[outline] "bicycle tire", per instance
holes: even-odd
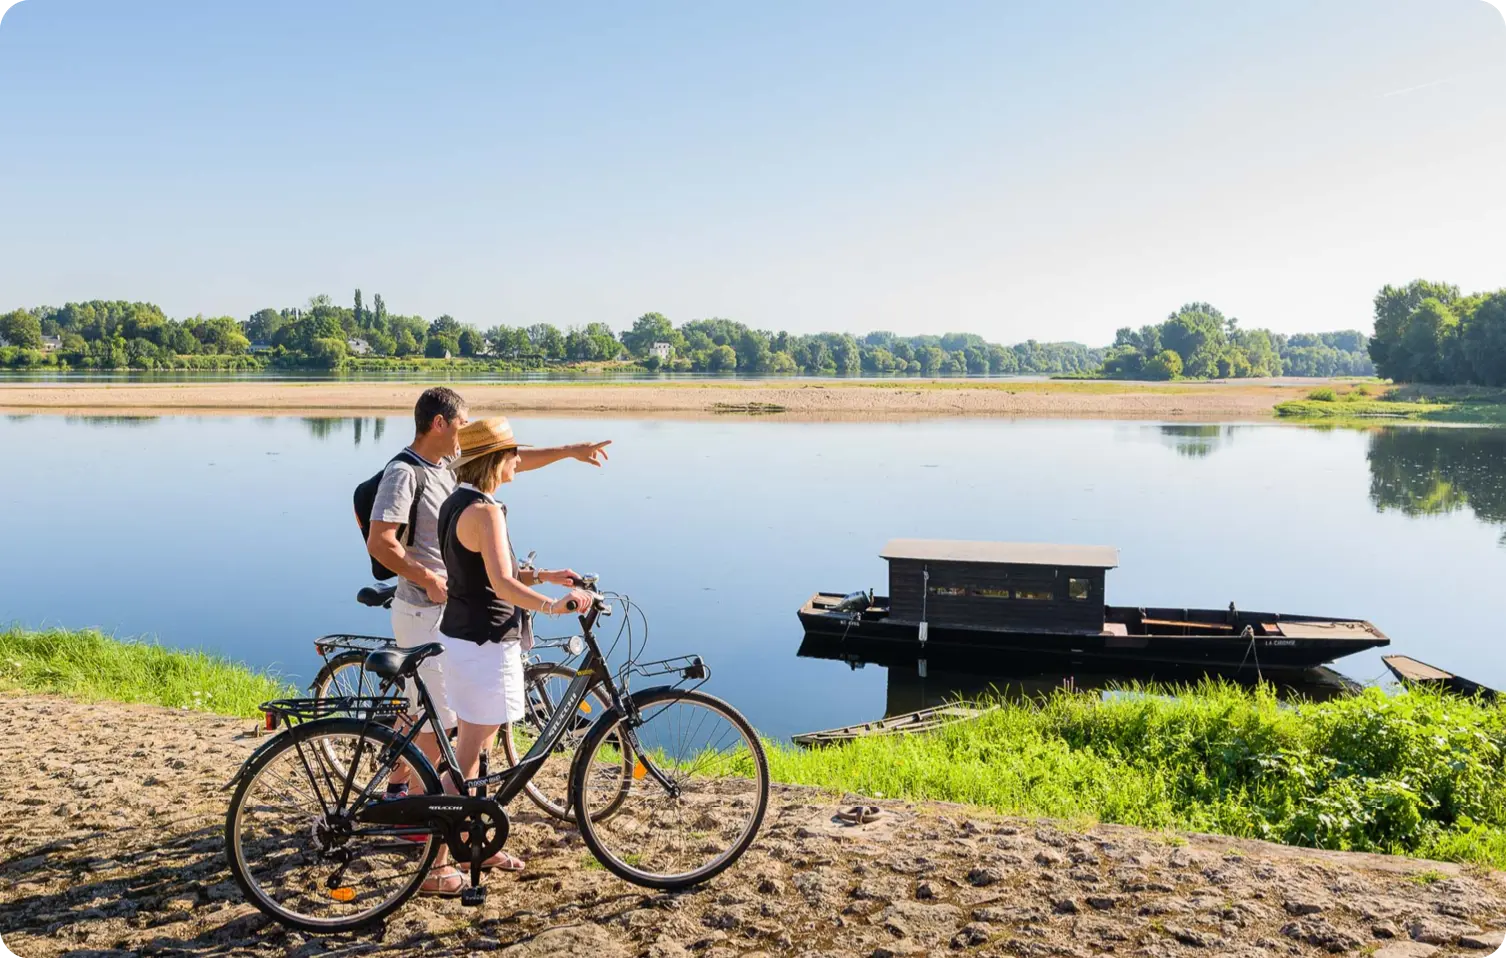
[[[559,790],[542,787],[552,779],[541,779],[543,765],[525,785],[523,791],[536,806],[554,818],[570,823],[576,821],[570,786],[574,761],[582,736],[576,736],[563,770],[565,796],[561,798],[549,793]],[[540,662],[525,668],[525,706],[531,712],[525,720],[535,734],[547,723],[550,713],[543,711],[534,714],[541,700],[536,693],[549,678],[560,679],[567,684],[576,677],[577,671],[559,663]],[[508,767],[515,767],[527,751],[514,740],[511,725],[505,725],[498,731],[497,740],[502,747],[502,756]],[[589,690],[582,705],[603,715],[609,710],[606,701],[596,692]],[[615,802],[593,812],[593,817],[600,820],[614,813],[626,796],[626,789]],[[560,758],[552,755],[543,762],[544,766],[559,762]]]
[[[587,803],[590,799],[587,778],[593,767],[592,757],[616,727],[622,724],[626,716],[612,712],[598,720],[579,747],[572,771],[571,792],[581,837],[595,858],[608,870],[622,879],[641,886],[663,890],[678,890],[704,883],[733,865],[755,840],[767,809],[769,794],[769,780],[767,759],[755,729],[734,707],[719,698],[700,691],[666,687],[647,690],[631,695],[632,713],[649,716],[644,725],[651,721],[656,705],[661,710],[672,704],[692,703],[720,713],[747,741],[755,773],[753,795],[756,807],[743,832],[735,842],[707,865],[685,873],[669,874],[649,872],[616,855],[599,835],[598,830],[610,824],[587,812]],[[639,779],[638,765],[635,761],[634,779]]]
[[[430,838],[410,881],[394,896],[377,907],[352,917],[333,920],[316,920],[279,906],[251,876],[252,864],[246,860],[239,827],[247,795],[259,780],[261,773],[287,751],[311,740],[337,735],[347,735],[372,742],[372,747],[380,749],[398,740],[397,734],[387,727],[354,718],[336,717],[306,723],[289,729],[254,755],[240,775],[226,814],[225,825],[226,855],[231,873],[249,903],[274,921],[304,931],[327,934],[356,930],[380,921],[398,909],[418,891],[443,843],[437,838]],[[422,753],[410,743],[400,757],[409,764],[429,794],[440,794],[441,787],[438,775]],[[316,741],[311,749],[325,750]]]

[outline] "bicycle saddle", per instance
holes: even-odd
[[[380,650],[369,653],[364,660],[364,670],[385,679],[392,679],[402,676],[410,676],[415,673],[420,663],[429,657],[440,654],[445,650],[441,643],[428,643],[408,650]]]
[[[396,585],[386,585],[384,586],[369,586],[361,588],[358,592],[357,597],[358,602],[369,607],[381,607],[394,596]]]

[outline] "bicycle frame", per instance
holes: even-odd
[[[647,774],[673,796],[681,790],[641,749],[632,724],[631,701],[614,681],[594,633],[595,622],[607,607],[599,597],[579,620],[588,654],[528,752],[512,767],[470,779],[462,779],[457,756],[440,722],[432,699],[420,675],[413,676],[423,719],[412,723],[387,750],[388,757],[382,761],[371,782],[387,777],[396,766],[398,757],[426,726],[435,736],[446,771],[461,798],[485,798],[487,787],[500,786],[490,800],[504,807],[523,790],[558,743],[590,688],[599,684],[604,690],[613,714],[630,718],[623,728],[626,743]],[[381,827],[370,834],[405,834],[432,833],[430,828],[418,825]],[[345,809],[354,783],[358,754],[351,764],[336,810]],[[362,792],[370,791],[370,781]],[[437,800],[445,796],[428,796]]]

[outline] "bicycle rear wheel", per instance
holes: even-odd
[[[376,799],[386,782],[379,754],[398,738],[390,729],[351,718],[331,718],[305,724],[283,733],[251,759],[241,776],[226,815],[225,834],[230,871],[250,902],[275,921],[307,931],[328,933],[352,930],[380,920],[398,908],[417,891],[442,846],[438,837],[427,833],[402,836],[368,834],[373,830],[351,820],[350,813]],[[439,778],[422,754],[410,744],[397,760],[398,767],[406,766],[430,794],[440,792]],[[345,772],[354,765],[356,770],[349,794],[345,796]]]
[[[549,755],[524,787],[525,794],[541,809],[553,817],[569,822],[576,820],[570,796],[570,774],[577,748],[596,720],[610,711],[610,703],[593,687],[576,708],[576,714]],[[526,717],[498,731],[502,757],[509,767],[516,766],[532,746],[577,674],[575,670],[557,663],[539,663],[525,669]],[[599,817],[611,814],[616,806],[604,803],[592,813]],[[624,762],[630,763],[627,750],[623,750]],[[623,773],[630,771],[630,765],[624,765]]]
[[[769,785],[767,761],[755,730],[732,706],[704,692],[666,688],[650,690],[632,697],[640,723],[633,728],[622,715],[611,713],[596,723],[583,742],[572,773],[572,794],[578,827],[589,849],[608,870],[634,884],[661,889],[678,889],[705,882],[733,864],[754,840],[767,808]],[[635,741],[637,751],[625,774],[619,741]],[[621,807],[606,819],[596,816],[597,807],[611,802]]]
[[[365,671],[364,664],[367,653],[360,651],[343,652],[328,660],[310,685],[310,691],[314,698],[320,699],[344,697],[369,697],[381,694],[381,680],[376,676]],[[386,695],[403,695],[405,683],[400,678],[392,680]]]

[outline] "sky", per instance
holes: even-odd
[[[1208,301],[1247,325],[1289,332],[1371,327],[1371,300],[1380,286],[1426,276],[1476,290],[1506,287],[1506,18],[1485,0],[1057,0],[958,2],[567,3],[193,2],[23,0],[0,20],[0,309],[101,298],[153,301],[178,318],[303,304],[313,294],[383,296],[392,312],[452,316],[475,325],[605,322],[620,330],[648,310],[682,321],[718,315],[764,329],[978,333],[993,341],[1111,341],[1115,328],[1159,321],[1186,301]]]

